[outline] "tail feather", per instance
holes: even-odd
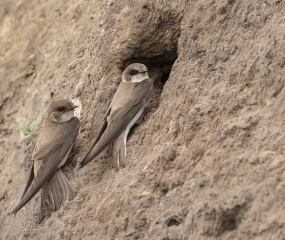
[[[51,212],[51,210],[49,206],[49,204],[47,200],[47,196],[45,195],[45,191],[41,190],[41,200],[39,214],[39,218],[38,223],[42,223],[41,222],[44,218],[46,216],[50,216]]]
[[[122,133],[117,139],[112,142],[112,159],[115,170],[118,171],[120,167],[124,168],[126,165],[126,144],[124,140],[124,137],[125,133]]]
[[[70,200],[74,198],[75,194],[68,180],[61,170],[59,169],[58,169],[49,181],[45,183],[46,184],[42,187],[41,200],[41,204],[39,218],[39,222],[41,222],[44,217],[50,215],[50,212],[58,210],[63,202],[66,200]]]
[[[121,145],[119,153],[119,159],[120,157],[119,162],[119,166],[123,168],[126,166],[126,145],[123,143],[121,143]]]

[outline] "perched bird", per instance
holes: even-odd
[[[126,163],[126,142],[128,134],[131,128],[141,117],[150,100],[153,85],[152,81],[148,76],[148,71],[145,65],[138,63],[133,63],[126,68],[123,72],[121,82],[113,98],[104,120],[104,123],[98,136],[91,148],[80,164],[81,168],[92,160],[110,144],[112,148],[112,155],[114,168],[118,171],[120,167],[125,167]]]
[[[78,106],[74,106],[72,102],[68,100],[53,101],[49,108],[47,116],[37,141],[33,154],[33,166],[31,170],[30,176],[19,204],[15,207],[12,213],[15,213],[34,197],[37,192],[41,189],[41,203],[39,217],[39,224],[45,216],[47,212],[58,210],[62,202],[63,202],[67,199],[72,199],[74,196],[74,192],[67,178],[60,169],[65,163],[78,135],[80,123],[78,118],[74,117],[74,109]]]

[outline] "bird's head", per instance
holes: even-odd
[[[74,109],[79,106],[76,106],[70,101],[65,99],[63,100],[59,100],[52,102],[49,108],[49,115],[52,121],[60,123],[69,121],[70,119],[74,117]]]
[[[149,78],[148,74],[148,70],[146,66],[144,64],[138,63],[134,63],[130,65],[123,71],[122,76],[122,81],[125,82],[133,82],[133,83],[137,82],[141,82],[144,80]]]

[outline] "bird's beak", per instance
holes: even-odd
[[[143,73],[148,72],[148,69],[144,69],[140,72]]]
[[[78,107],[79,106],[74,106],[69,110],[72,110]]]

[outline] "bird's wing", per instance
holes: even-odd
[[[34,165],[32,165],[30,172],[29,177],[24,190],[21,198],[23,198],[23,197],[26,193],[34,179],[35,175],[34,177]]]
[[[20,203],[16,206],[12,212],[13,213],[17,212],[21,208],[39,191],[46,181],[50,179],[59,166],[62,161],[67,154],[74,143],[78,134],[79,130],[79,120],[76,118],[72,118],[69,122],[58,124],[58,129],[56,126],[53,134],[49,134],[50,139],[44,137],[45,141],[40,141],[40,135],[38,141],[42,143],[41,145],[37,145],[37,147],[33,155],[34,161],[40,161],[40,165],[37,173],[33,182],[30,187],[20,201]],[[43,126],[41,133],[45,134],[45,130]],[[65,126],[60,125],[65,123]]]
[[[111,109],[111,107],[109,107],[109,108],[106,114],[105,113],[104,121],[101,127],[100,131],[97,136],[94,143],[93,143],[91,147],[85,156],[83,160],[84,161],[85,159],[89,154],[93,148],[97,143],[106,129],[107,127],[107,119],[110,113]]]

